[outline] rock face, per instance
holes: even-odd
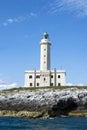
[[[18,91],[8,92],[4,92],[0,93],[0,111],[6,110],[7,111],[14,111],[18,112],[20,111],[37,112],[41,112],[45,113],[47,112],[49,116],[67,115],[72,111],[87,112],[87,91],[86,89],[68,88],[66,89],[61,90],[59,89],[40,89],[35,91],[31,91],[25,90],[17,92]]]

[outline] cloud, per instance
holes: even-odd
[[[37,14],[32,12],[31,11],[30,16],[37,16]]]
[[[85,85],[81,83],[79,84],[68,83],[65,85],[70,86],[83,86]]]
[[[76,86],[85,86],[85,85],[81,83]]]
[[[15,23],[19,21],[18,18],[10,18],[4,21],[6,22],[3,22],[3,26],[6,26],[10,24]]]
[[[9,84],[0,84],[0,90],[2,90],[14,88],[18,88],[17,85],[17,83],[13,83]]]
[[[14,88],[18,88],[18,87],[17,83],[13,83],[9,84],[5,83],[1,78],[0,81],[0,90],[2,90]]]
[[[0,79],[0,84],[4,84],[4,81]]]
[[[70,86],[75,86],[71,83],[68,83],[65,85]]]
[[[61,11],[63,12],[67,12],[70,13],[68,12],[76,14],[78,16],[87,16],[87,0],[54,0],[52,3],[51,1],[50,8],[49,12],[52,13],[57,13]]]
[[[15,18],[11,18],[11,17],[5,20],[2,24],[3,26],[7,26],[14,23],[19,23],[29,19],[29,18],[37,16],[37,14],[32,12],[30,12],[30,13],[24,16],[20,16]]]

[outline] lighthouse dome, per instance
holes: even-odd
[[[49,40],[49,36],[47,32],[44,32],[43,34],[43,38],[40,43],[41,44],[51,44],[51,42]]]

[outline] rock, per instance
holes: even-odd
[[[76,114],[76,111],[82,111],[86,113],[87,107],[87,91],[86,89],[68,88],[67,88],[62,90],[58,89],[41,89],[34,91],[26,91],[26,90],[10,92],[1,92],[0,95],[0,111],[13,111],[17,112],[15,115],[27,116],[27,114],[24,114],[24,112],[28,112],[28,117],[29,115],[29,113],[34,113],[30,115],[30,117],[50,116],[67,115],[72,114],[69,112],[75,111]],[[21,114],[17,114],[20,113],[21,111]],[[8,112],[10,113],[12,112]],[[74,115],[73,113],[72,115]]]

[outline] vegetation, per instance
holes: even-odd
[[[32,111],[34,112],[30,111],[11,111],[7,110],[3,110],[1,111],[0,112],[0,116],[11,116],[24,117],[34,118],[43,117],[49,117],[49,115],[47,111],[42,112],[44,111]]]
[[[68,116],[72,116],[83,117],[87,117],[87,110],[75,110],[70,112],[69,111]]]
[[[48,86],[50,87],[46,86],[48,87],[22,87],[9,89],[4,90],[0,91],[1,92],[15,92],[13,91],[17,92],[21,91],[25,91],[29,90],[30,91],[34,91],[44,89],[60,89],[60,90],[68,88],[72,88],[83,89],[87,89],[87,86]]]
[[[78,112],[78,110],[74,110],[66,113],[67,112],[63,113],[65,112],[62,113],[61,111],[57,111],[49,113],[48,111],[15,111],[5,110],[1,110],[0,112],[0,116],[11,116],[24,117],[35,118],[44,117],[49,118],[47,117],[52,117],[64,115],[70,116],[81,117],[87,117],[87,111],[83,111],[79,110]]]

